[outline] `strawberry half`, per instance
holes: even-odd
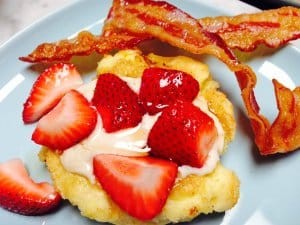
[[[205,161],[209,152],[217,137],[217,131],[212,118],[191,103],[189,102],[177,101],[164,110],[150,131],[147,142],[149,147],[151,148],[151,154],[159,158],[170,159],[180,165],[189,165],[195,167],[201,167]]]
[[[138,96],[128,85],[128,84],[117,76],[116,75],[107,73],[99,76],[97,82],[92,102],[96,107],[101,116],[104,129],[108,132],[112,132],[127,128],[134,127],[140,123],[144,114],[142,108],[138,102]]]
[[[170,161],[149,157],[130,157],[104,154],[95,155],[93,162],[94,168],[94,173],[96,178],[107,193],[118,206],[132,216],[141,220],[150,220],[160,213],[174,184],[177,173],[177,165]]]
[[[143,73],[141,86],[140,88],[139,99],[142,104],[147,112],[151,115],[155,114],[161,111],[169,105],[173,103],[178,99],[186,101],[193,101],[197,95],[199,91],[199,83],[190,75],[184,72],[176,70],[166,69],[153,67],[151,68],[145,69]]]
[[[43,145],[55,150],[64,150],[79,142],[90,134],[94,129],[96,125],[97,119],[97,113],[95,109],[91,107],[89,103],[84,96],[75,90],[71,90],[71,91],[67,93],[53,109],[47,114],[40,119],[34,132],[32,136],[32,140],[38,144]]]
[[[48,212],[52,210],[58,206],[61,200],[60,196],[51,185],[45,182],[41,183],[35,183],[29,176],[21,160],[17,159],[14,159],[0,164],[0,206],[10,211],[21,214],[28,215],[34,215],[43,214]]]
[[[31,123],[36,121],[42,116],[51,110],[59,101],[62,96],[71,89],[79,87],[83,83],[82,79],[80,75],[77,71],[74,65],[68,64],[59,63],[54,65],[42,72],[35,82],[32,88],[29,96],[23,106],[23,112],[22,114],[24,123]]]

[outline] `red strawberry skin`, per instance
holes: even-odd
[[[138,95],[128,86],[126,82],[122,80],[117,76],[113,74],[107,73],[99,76],[97,82],[92,102],[95,106],[100,114],[103,122],[103,126],[106,132],[112,132],[127,128],[134,127],[140,123],[142,119],[143,114],[143,110],[138,101]]]
[[[79,87],[83,83],[82,79],[80,75],[73,64],[67,64],[59,63],[52,66],[39,75],[31,90],[30,94],[23,106],[23,110],[22,114],[24,123],[31,123],[37,121],[42,116],[51,110],[59,101],[62,96],[71,89]]]
[[[36,183],[32,181],[27,172],[21,160],[17,159],[14,159],[0,164],[0,206],[10,211],[21,214],[26,215],[38,215],[46,213],[54,209],[58,206],[61,201],[61,197],[50,184],[44,182],[42,183]]]
[[[199,84],[192,76],[184,72],[176,70],[166,69],[153,67],[151,68],[145,69],[142,77],[142,81],[140,89],[139,98],[146,111],[151,115],[155,114],[161,111],[169,105],[175,102],[176,100],[193,101],[197,95],[200,89]]]
[[[93,161],[94,169],[94,173],[96,178],[107,193],[118,206],[130,215],[141,220],[150,220],[160,213],[174,184],[177,173],[177,165],[170,161],[149,157],[130,157],[105,154],[100,154],[95,156]]]
[[[206,159],[209,151],[217,137],[217,131],[212,118],[191,103],[182,101],[176,101],[175,103],[164,110],[150,131],[147,142],[149,147],[151,148],[150,154],[154,156],[166,159],[170,159],[180,165],[188,165],[201,168]]]
[[[40,119],[35,130],[34,131],[32,136],[32,140],[38,144],[46,146],[52,149],[61,151],[66,149],[70,147],[79,142],[89,135],[94,129],[96,125],[97,119],[97,114],[96,109],[93,108],[84,96],[75,90],[71,90],[71,91],[67,93],[53,109],[47,114]]]

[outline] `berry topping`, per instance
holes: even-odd
[[[169,105],[173,103],[178,99],[186,101],[193,101],[197,95],[199,91],[199,83],[190,75],[186,73],[181,71],[168,69],[158,68],[149,68],[144,70],[141,86],[140,88],[139,99],[147,112],[151,115],[155,114],[165,108]]]
[[[14,159],[0,164],[0,206],[10,211],[21,214],[28,215],[35,215],[47,213],[57,207],[61,200],[60,196],[51,185],[45,182],[41,183],[35,183],[29,176],[21,160],[17,159]]]
[[[36,121],[42,116],[51,110],[59,101],[62,96],[70,90],[78,87],[83,83],[82,79],[80,75],[77,71],[74,65],[68,64],[58,63],[60,64],[55,64],[40,74],[38,78],[35,82],[28,98],[24,104],[23,112],[22,114],[24,123],[31,123]]]
[[[91,107],[89,103],[84,96],[75,90],[71,90],[71,91],[67,93],[53,109],[47,114],[40,119],[34,132],[31,138],[38,144],[40,144],[56,150],[64,150],[79,142],[86,137],[92,132],[96,125],[97,119],[97,113],[95,109]]]
[[[151,149],[150,153],[154,156],[166,159],[170,159],[180,165],[189,165],[195,167],[202,167],[213,144],[217,137],[217,131],[212,118],[191,103],[189,102],[177,101],[164,110],[152,128],[148,137],[148,144]]]
[[[136,93],[128,86],[126,82],[122,80],[117,76],[113,74],[101,74],[98,78],[92,102],[96,107],[101,116],[103,124],[104,129],[108,132],[112,132],[127,128],[134,127],[139,124],[142,119],[143,113],[144,115],[142,108],[138,102],[138,97]]]
[[[94,173],[97,179],[103,188],[108,194],[118,205],[122,209],[132,216],[141,220],[150,220],[160,213],[167,199],[168,195],[174,184],[177,173],[177,166],[175,163],[165,160],[149,157],[130,157],[104,154],[100,154],[94,157]]]

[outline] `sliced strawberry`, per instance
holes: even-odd
[[[150,131],[148,138],[148,144],[151,149],[151,154],[157,157],[174,160],[173,161],[180,165],[189,165],[195,167],[201,167],[207,158],[208,153],[217,137],[217,131],[212,118],[191,103],[189,102],[177,101],[164,110]]]
[[[40,119],[34,132],[32,136],[32,140],[39,144],[46,146],[52,149],[59,150],[64,150],[79,142],[86,137],[92,132],[96,125],[97,119],[97,113],[95,109],[91,107],[89,103],[84,96],[75,90],[71,90],[71,91],[67,93],[53,109],[47,114]]]
[[[122,129],[133,127],[137,125],[142,120],[143,112],[142,108],[138,102],[138,97],[136,93],[128,86],[126,82],[122,80],[116,75],[107,73],[99,76],[96,86],[92,102],[96,107],[101,116],[103,124],[104,129],[108,132],[113,132]]]
[[[74,65],[68,64],[59,63],[54,65],[42,72],[36,81],[33,86],[30,94],[23,107],[23,119],[24,123],[31,123],[37,121],[41,116],[45,114],[53,108],[58,102],[63,95],[70,90],[78,87],[83,83],[82,79],[80,75],[77,71]]]
[[[100,154],[94,157],[93,165],[96,178],[107,193],[118,205],[122,209],[132,216],[141,220],[150,220],[160,213],[174,184],[177,173],[177,165],[170,161],[148,157],[130,157],[104,154]]]
[[[0,164],[0,206],[8,210],[12,211],[16,213],[27,215],[35,215],[47,213],[57,207],[61,200],[60,196],[51,185],[45,182],[41,183],[35,183],[29,176],[21,160],[17,159],[14,159]]]
[[[199,83],[190,75],[182,71],[167,69],[153,67],[155,68],[151,68],[145,69],[142,77],[142,81],[140,89],[139,98],[144,107],[147,112],[151,115],[155,114],[165,108],[169,105],[173,103],[178,99],[188,101],[193,101],[197,95],[199,91]]]

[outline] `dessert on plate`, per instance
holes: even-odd
[[[126,99],[128,95],[120,86],[119,81],[125,81],[133,92],[139,95],[139,100],[148,103],[142,108],[148,112],[144,113],[139,123],[134,120],[132,127],[119,129],[128,126],[128,122],[116,124],[103,117],[110,114],[105,106],[96,105],[99,114],[97,124],[94,130],[88,137],[68,148],[57,151],[48,147],[43,147],[39,155],[46,164],[53,180],[55,187],[64,199],[68,199],[72,204],[78,207],[82,215],[98,221],[116,224],[164,224],[191,220],[200,214],[205,214],[215,212],[222,212],[234,206],[238,200],[239,194],[239,181],[235,173],[222,166],[219,158],[233,138],[235,131],[235,123],[232,105],[223,93],[218,90],[218,83],[212,79],[207,66],[200,62],[184,56],[164,57],[153,54],[143,55],[139,50],[122,50],[113,55],[107,55],[99,62],[97,70],[98,78],[77,88],[92,104],[97,104],[103,100],[97,98],[122,98]],[[118,165],[122,163],[132,165],[134,172],[143,174],[147,169],[138,164],[142,158],[159,160],[167,162],[172,158],[171,166],[159,161],[145,163],[149,167],[153,167],[153,174],[133,177],[134,181],[126,186],[122,177],[126,176]],[[202,141],[192,140],[197,136],[190,136],[192,131],[179,132],[183,119],[188,128],[188,123],[197,119],[194,115],[190,115],[194,109],[200,109],[203,114],[198,118],[203,121],[202,129],[197,128],[196,133],[203,133]],[[167,85],[177,85],[180,90],[187,93],[186,97],[175,94],[174,88]],[[184,118],[176,118],[171,112],[180,109]],[[161,168],[171,177],[166,178],[154,170]],[[135,185],[143,185],[139,191],[134,192]],[[145,188],[153,182],[153,187],[149,191]],[[103,177],[108,169],[112,174]],[[201,144],[209,149],[201,150]],[[128,158],[138,160],[133,162],[128,161]],[[160,85],[165,86],[166,93]],[[189,148],[190,153],[177,151],[187,151]],[[43,145],[47,145],[48,137]],[[141,200],[140,194],[146,199]],[[163,99],[168,95],[170,99]],[[157,203],[156,197],[160,199]],[[177,149],[172,150],[177,145]]]

